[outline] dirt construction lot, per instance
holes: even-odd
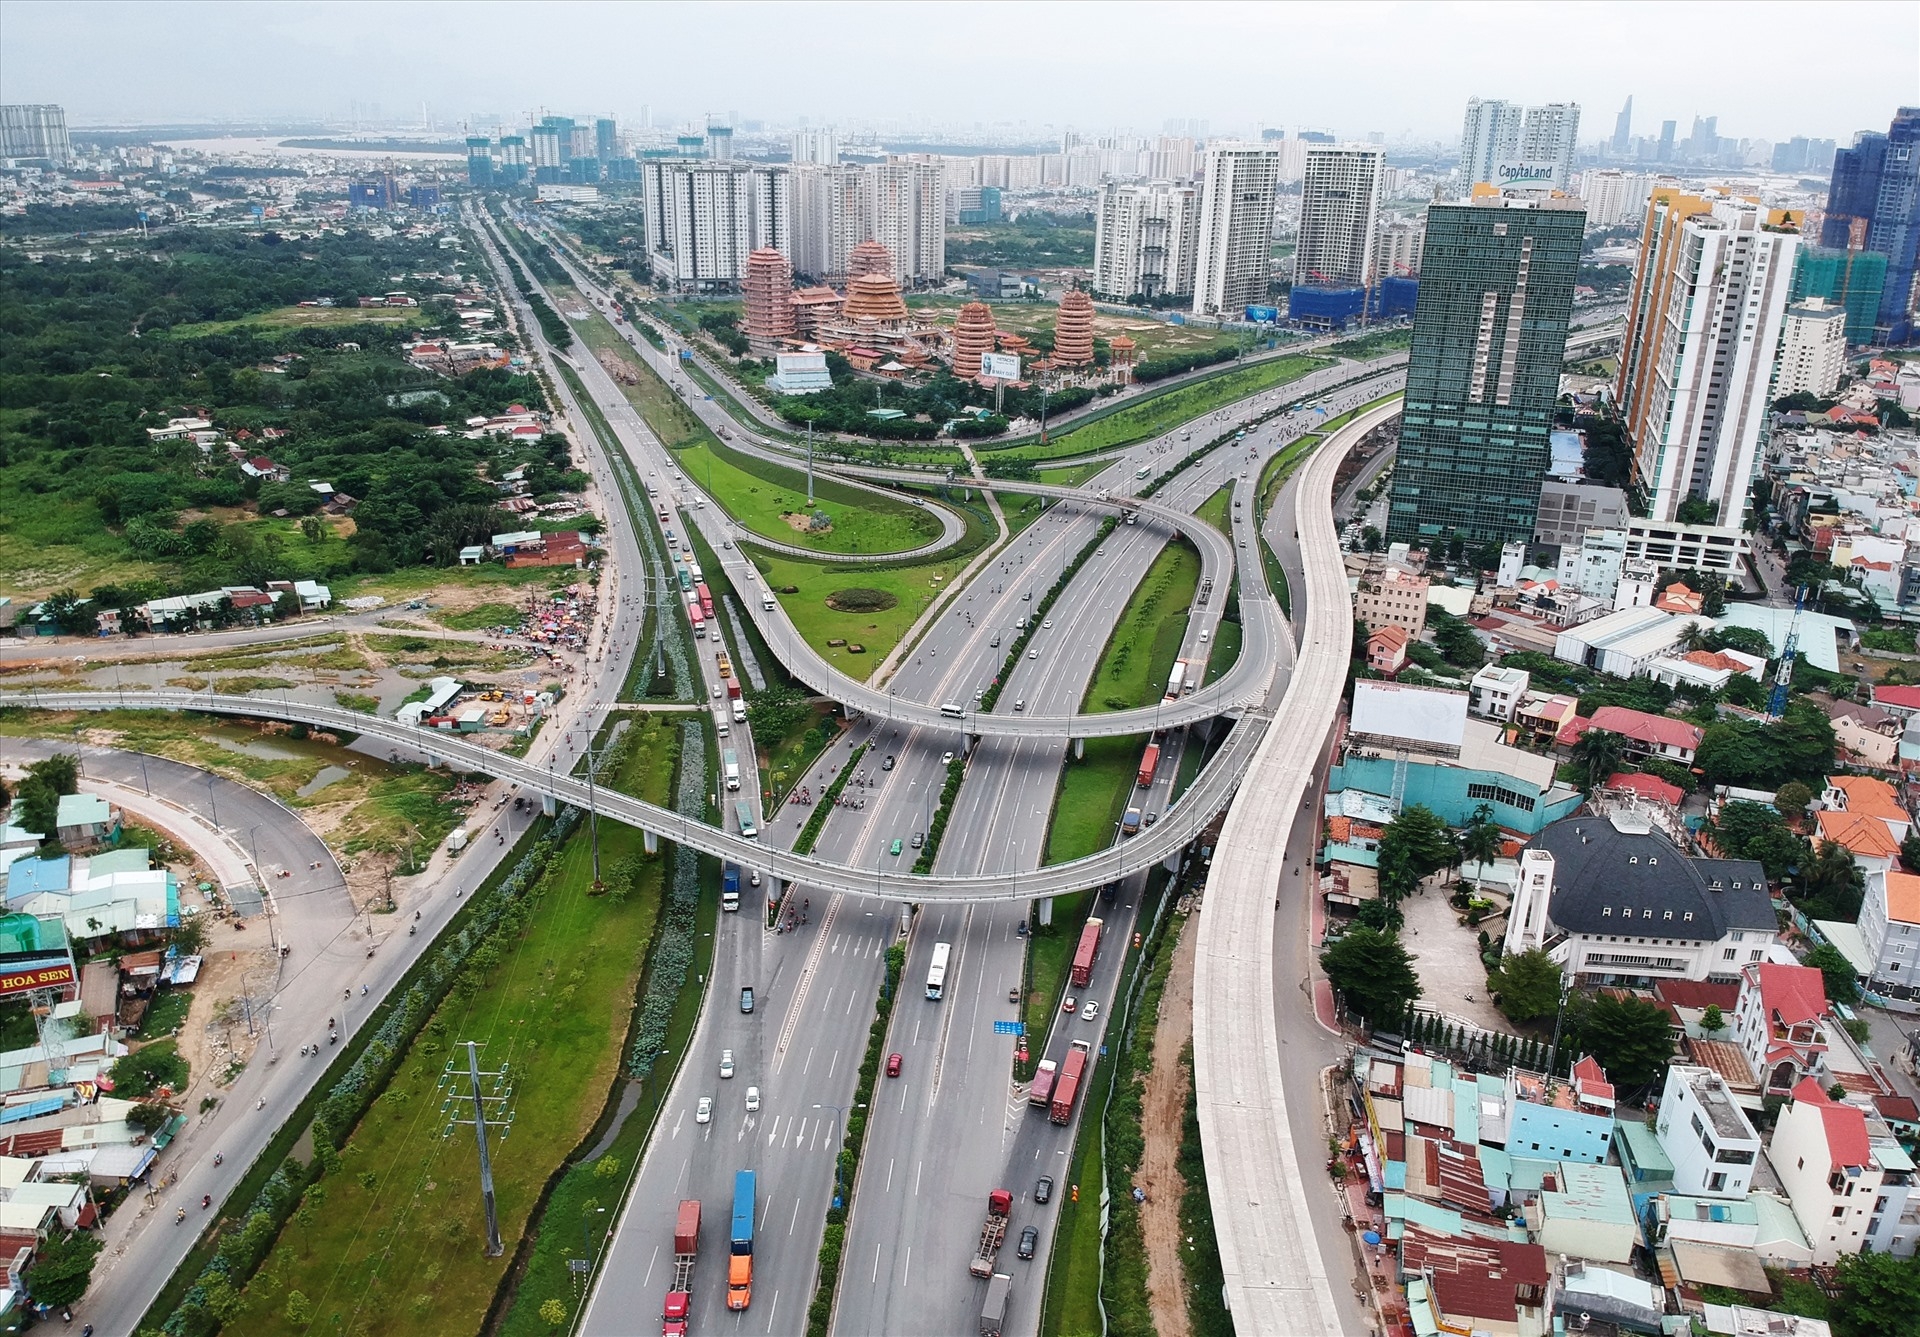
[[[1191,1035],[1193,983],[1197,938],[1189,919],[1182,927],[1163,994],[1154,1039],[1151,1071],[1146,1079],[1142,1113],[1144,1148],[1138,1182],[1148,1196],[1140,1214],[1148,1259],[1148,1290],[1155,1331],[1161,1337],[1187,1337],[1189,1326],[1181,1254],[1180,1204],[1183,1186],[1177,1167],[1187,1090],[1187,1069],[1180,1063],[1180,1054]]]

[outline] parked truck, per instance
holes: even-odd
[[[990,1195],[987,1213],[976,1250],[969,1269],[974,1277],[989,1278],[994,1275],[994,1264],[1005,1237],[1011,1215],[1012,1195],[1008,1189],[995,1189]]]
[[[697,1252],[701,1207],[699,1200],[682,1200],[679,1205],[674,1233],[674,1251],[672,1280],[664,1301],[662,1337],[688,1337],[691,1300],[691,1279]]]
[[[721,901],[721,907],[724,912],[737,912],[740,907],[740,875],[738,867],[732,864],[726,864],[723,869],[723,879]]]
[[[737,754],[732,748],[723,752],[723,763],[726,789],[730,791],[738,791],[740,787],[740,770]]]
[[[1010,1274],[994,1273],[991,1277],[979,1319],[979,1337],[1002,1337],[1007,1313],[1010,1306],[1011,1278]]]
[[[1145,748],[1137,775],[1137,786],[1142,789],[1149,788],[1153,784],[1161,752],[1160,744],[1151,741]]]
[[[1071,1043],[1053,1087],[1049,1118],[1054,1124],[1065,1125],[1071,1121],[1073,1109],[1079,1087],[1088,1075],[1092,1059],[1090,1043],[1084,1040],[1076,1040]]]
[[[1030,1104],[1044,1108],[1049,1106],[1056,1076],[1057,1066],[1053,1060],[1043,1059],[1038,1063],[1030,1088]]]
[[[1084,988],[1090,984],[1093,967],[1097,957],[1104,921],[1097,917],[1090,917],[1085,924],[1070,966],[1070,979],[1073,987]]]
[[[727,1306],[729,1310],[740,1311],[748,1308],[751,1300],[756,1189],[756,1172],[744,1170],[736,1173],[731,1233],[731,1253],[729,1263]]]

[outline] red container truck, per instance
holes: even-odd
[[[1091,1049],[1089,1041],[1075,1040],[1071,1045],[1062,1064],[1054,1085],[1049,1117],[1052,1123],[1063,1125],[1070,1123],[1074,1105],[1080,1085],[1090,1073],[1091,1061]]]
[[[674,1236],[673,1278],[665,1298],[662,1319],[662,1337],[688,1337],[691,1299],[691,1277],[697,1252],[701,1205],[698,1200],[684,1200],[679,1203]]]
[[[1070,967],[1070,979],[1073,987],[1082,988],[1089,986],[1093,967],[1097,957],[1104,920],[1094,917],[1086,921]]]
[[[1137,778],[1137,786],[1143,789],[1148,788],[1153,784],[1161,752],[1159,743],[1150,743],[1146,746],[1140,765]]]

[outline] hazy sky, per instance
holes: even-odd
[[[703,4],[106,2],[0,0],[0,98],[64,104],[71,125],[302,116],[338,120],[376,103],[384,120],[419,123],[422,101],[443,130],[473,115],[555,112],[697,117],[709,110],[775,122],[995,125],[1158,131],[1168,118],[1206,118],[1215,134],[1265,125],[1455,138],[1468,95],[1582,103],[1582,140],[1606,136],[1626,95],[1635,95],[1634,133],[1657,134],[1661,119],[1677,119],[1684,139],[1695,114],[1717,115],[1722,136],[1776,139],[1802,134],[1846,140],[1859,128],[1885,128],[1896,106],[1920,104],[1920,3],[1381,3],[1367,4],[1037,3]]]

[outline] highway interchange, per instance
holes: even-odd
[[[1115,528],[1056,604],[1030,658],[1015,665],[995,714],[974,714],[975,694],[1003,669],[1000,640],[1095,533],[1116,500],[1192,451],[1182,433],[1223,431],[1301,396],[1296,382],[1115,454],[1107,469],[977,566],[964,591],[930,612],[883,693],[812,662],[778,610],[763,611],[732,520],[675,477],[674,461],[595,361],[572,362],[637,472],[677,491],[678,522],[698,525],[769,644],[801,679],[846,703],[852,728],[803,781],[817,794],[862,743],[870,748],[848,793],[862,802],[832,812],[809,861],[786,857],[807,809],[765,812],[753,863],[809,903],[808,923],[790,936],[768,929],[757,894],[721,921],[707,1005],[602,1262],[581,1331],[608,1335],[646,1331],[659,1311],[676,1200],[699,1196],[711,1221],[695,1283],[698,1330],[779,1333],[802,1327],[843,1124],[888,948],[910,921],[908,960],[887,1048],[903,1054],[902,1075],[878,1085],[843,1260],[834,1330],[845,1333],[970,1331],[980,1287],[964,1270],[990,1188],[1015,1191],[1015,1226],[1040,1228],[1040,1257],[1001,1268],[1017,1271],[1010,1333],[1033,1334],[1058,1205],[1030,1201],[1039,1174],[1063,1184],[1073,1129],[1050,1125],[1012,1080],[1013,1042],[991,1024],[1015,1018],[1025,945],[1018,931],[1036,894],[1113,881],[1107,944],[1088,995],[1103,1004],[1099,1021],[1062,1020],[1046,1051],[1056,1057],[1070,1038],[1101,1040],[1147,866],[1171,859],[1229,798],[1249,765],[1295,767],[1298,796],[1332,716],[1301,729],[1266,730],[1265,717],[1293,703],[1293,636],[1260,591],[1252,492],[1263,462],[1322,418],[1316,407],[1276,416],[1182,471],[1156,493],[1151,517]],[[1102,717],[1078,713],[1104,644],[1129,596],[1176,527],[1200,544],[1217,596],[1190,609],[1181,658],[1205,660],[1238,549],[1248,643],[1232,693],[1200,698],[1211,709],[1167,711],[1169,755],[1144,805],[1167,818],[1099,858],[1040,872],[1048,814],[1070,737],[1109,732]],[[1329,518],[1317,574],[1306,568],[1284,517],[1324,515],[1334,459],[1361,434],[1351,430],[1282,488],[1266,527],[1298,600],[1332,604],[1326,554],[1339,569]],[[723,1309],[724,1223],[734,1169],[759,1170],[761,1220],[752,1309],[731,1316]],[[1199,985],[1238,971],[1226,958],[1267,942],[1263,980],[1278,993],[1271,948],[1290,917],[1257,910],[1280,878],[1230,901],[1217,870],[1209,904],[1238,906],[1234,943],[1203,937]],[[614,703],[640,630],[643,598],[607,599],[606,669],[584,683],[571,720],[583,727]],[[950,751],[966,755],[966,772],[932,878],[908,882],[891,842],[925,832]],[[1168,812],[1179,748],[1224,707],[1246,707],[1205,795],[1200,781]],[[549,730],[529,766],[488,768],[583,804],[585,787],[564,779],[575,731]],[[600,809],[708,851],[740,857],[740,838],[694,832],[600,792]],[[1217,1104],[1207,1138],[1210,1185],[1241,1173],[1219,1157],[1258,1154],[1299,1183],[1291,1152],[1230,1146]],[[1332,413],[1397,389],[1395,369],[1345,367]],[[1230,482],[1237,486],[1231,542],[1181,517]],[[1263,1286],[1229,1242],[1231,1206],[1214,1187],[1230,1287],[1258,1297]],[[942,1003],[920,997],[934,942],[953,943],[953,981]],[[608,464],[563,380],[555,383],[604,489]],[[1324,1307],[1331,1262],[1303,1269],[1328,1332],[1354,1320]],[[632,529],[611,523],[615,572],[644,572]],[[686,395],[711,424],[729,423],[744,447],[773,450],[711,401]],[[1285,1114],[1276,1049],[1259,1057],[1270,1110]],[[1264,1014],[1255,1033],[1272,1036],[1277,998],[1256,1006],[1241,991],[1229,1006]],[[761,813],[757,767],[745,766],[741,796]],[[1344,668],[1345,650],[1310,632],[1305,643]],[[395,978],[413,952],[394,951],[370,976]],[[1208,1010],[1227,995],[1196,992],[1196,1045]],[[718,1101],[713,1123],[695,1124],[692,1108],[703,1094]],[[703,680],[718,683],[712,640],[700,642]],[[943,701],[966,705],[965,733],[938,712]],[[751,757],[752,740],[738,723],[723,744]],[[635,339],[635,350],[673,376],[664,354]],[[739,1094],[759,1085],[763,1108],[745,1113]],[[742,984],[757,990],[752,1016],[736,1006]],[[547,352],[522,304],[515,302],[530,342]],[[737,1076],[718,1077],[720,1051],[732,1050]],[[1156,721],[1130,718],[1116,732],[1145,733]],[[1254,1260],[1252,1271],[1293,1266],[1295,1258]],[[436,740],[433,751],[454,760],[462,745]],[[279,702],[289,719],[325,713]],[[1250,889],[1272,870],[1240,876]],[[922,908],[903,922],[905,899]]]

